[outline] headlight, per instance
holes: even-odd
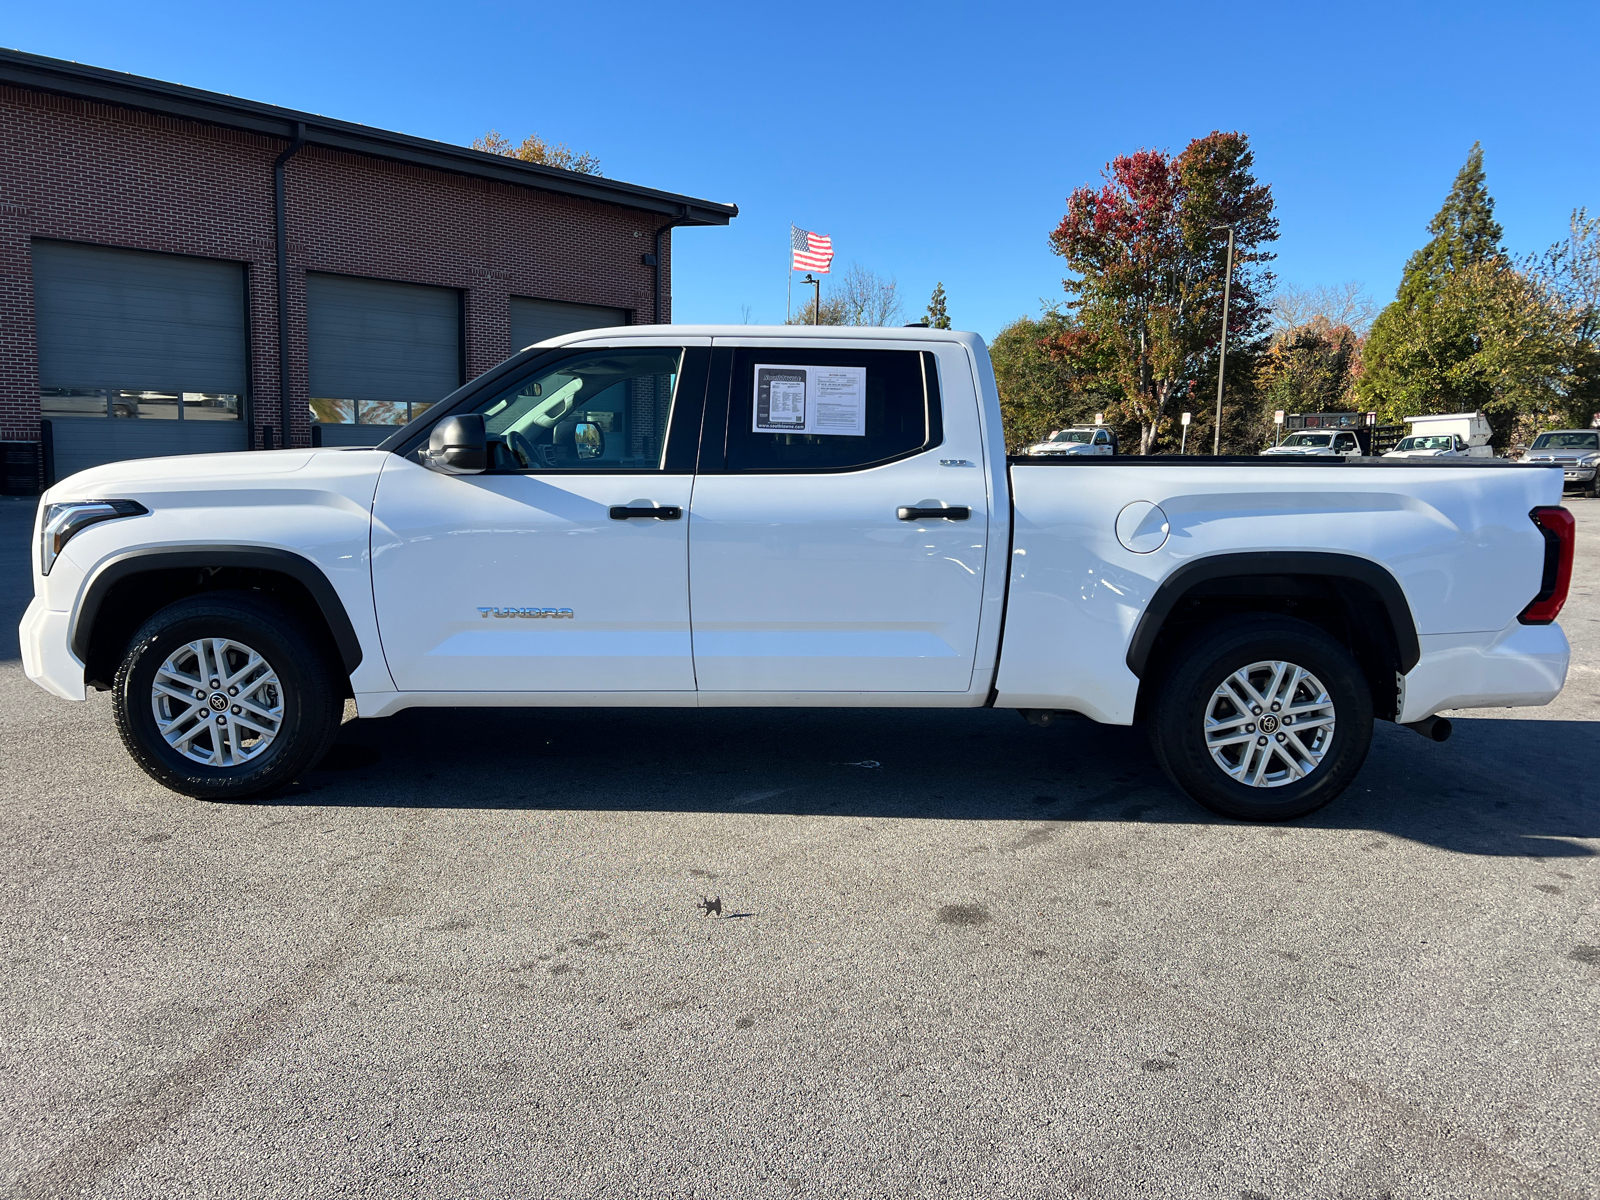
[[[62,550],[70,539],[83,529],[95,523],[120,517],[148,514],[148,509],[133,500],[89,500],[60,503],[47,506],[41,527],[40,544],[41,574],[48,575]]]

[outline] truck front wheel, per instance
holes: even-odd
[[[1346,649],[1322,630],[1304,621],[1276,616],[1245,616],[1213,624],[1181,648],[1164,673],[1152,708],[1151,737],[1153,753],[1170,778],[1191,797],[1216,813],[1244,820],[1275,821],[1300,817],[1330,802],[1352,782],[1369,751],[1373,720],[1371,693],[1357,664]]]
[[[202,799],[243,799],[273,792],[315,765],[335,738],[343,713],[342,693],[318,638],[291,611],[245,592],[214,592],[182,599],[155,613],[134,635],[113,684],[116,726],[129,753],[148,775],[174,791]]]

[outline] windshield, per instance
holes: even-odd
[[[1330,445],[1332,434],[1322,434],[1297,433],[1291,435],[1281,444],[1285,447],[1326,447]]]
[[[1401,451],[1440,450],[1453,450],[1453,437],[1449,435],[1430,435],[1428,436],[1411,436],[1404,438],[1397,444],[1396,449]]]
[[[1048,441],[1054,443],[1070,443],[1087,444],[1091,442],[1092,435],[1090,431],[1082,430],[1058,431],[1051,435]]]
[[[1536,439],[1532,448],[1536,450],[1576,449],[1583,450],[1593,450],[1600,449],[1600,432],[1559,432],[1540,434]]]

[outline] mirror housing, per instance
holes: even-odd
[[[481,473],[489,468],[489,456],[484,419],[481,414],[465,414],[446,418],[432,429],[428,445],[426,466],[443,473],[460,475]]]

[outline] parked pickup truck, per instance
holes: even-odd
[[[1022,452],[1025,456],[1042,457],[1065,455],[1115,455],[1116,443],[1113,433],[1108,428],[1093,426],[1078,426],[1055,431],[1040,442],[1027,446]]]
[[[951,331],[667,326],[586,331],[530,347],[452,394],[374,449],[299,449],[123,462],[86,471],[51,487],[39,505],[34,599],[20,627],[27,674],[59,698],[112,689],[116,724],[132,757],[163,785],[197,797],[265,794],[311,768],[335,738],[346,697],[368,719],[416,706],[879,706],[1018,709],[1038,725],[1070,712],[1105,724],[1146,724],[1152,753],[1180,788],[1219,813],[1267,821],[1306,814],[1340,793],[1363,765],[1376,719],[1398,722],[1441,740],[1446,708],[1547,704],[1564,685],[1569,645],[1555,620],[1568,590],[1574,536],[1557,469],[1475,460],[1006,458],[995,382],[980,338]]]

